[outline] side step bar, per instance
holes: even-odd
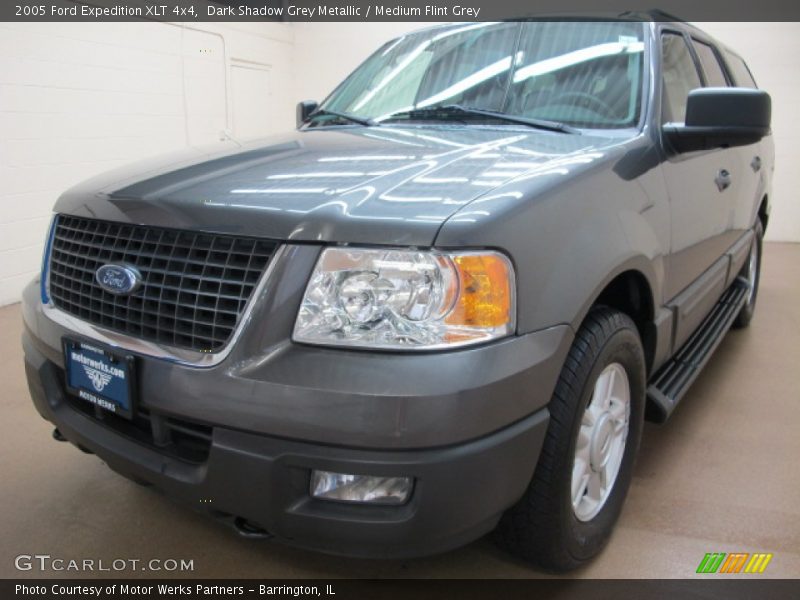
[[[747,300],[750,284],[742,278],[737,278],[723,295],[710,313],[673,358],[662,367],[651,380],[647,390],[648,405],[646,415],[648,421],[663,422],[668,418],[694,381],[717,347]]]

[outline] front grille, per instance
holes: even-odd
[[[54,305],[66,312],[91,323],[142,339],[180,348],[203,352],[220,351],[229,340],[245,307],[277,246],[275,241],[253,238],[110,222],[64,215],[58,215],[50,256],[49,291]],[[95,278],[96,269],[107,263],[123,263],[135,266],[142,275],[142,286],[130,295],[111,294],[100,287]]]

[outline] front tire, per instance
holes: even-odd
[[[496,532],[498,542],[513,553],[548,570],[567,571],[586,563],[600,552],[607,542],[620,512],[630,483],[641,436],[644,412],[646,370],[643,348],[636,326],[628,316],[616,310],[600,307],[592,310],[579,330],[567,357],[550,404],[550,422],[538,463],[531,482],[522,499],[503,516]]]

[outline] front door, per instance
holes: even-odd
[[[726,265],[720,259],[731,245],[736,213],[744,172],[741,153],[734,149],[716,149],[669,156],[662,166],[670,201],[671,221],[671,252],[668,265],[665,297],[677,308],[676,342],[679,347],[705,316],[725,289]],[[662,122],[684,122],[689,91],[703,86],[703,78],[685,36],[680,33],[665,31],[662,35]]]

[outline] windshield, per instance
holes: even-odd
[[[452,105],[503,113],[529,119],[553,121],[584,128],[631,128],[637,124],[641,107],[644,42],[644,25],[638,22],[527,22],[483,23],[413,33],[388,43],[357,68],[322,105],[323,109],[381,122],[419,118],[419,110]]]

